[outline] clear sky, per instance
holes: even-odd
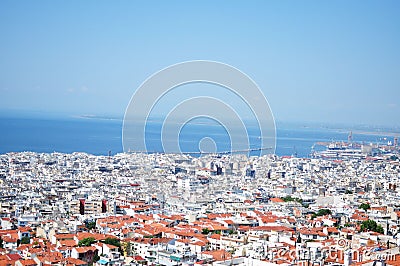
[[[219,61],[235,66],[249,75],[262,89],[270,104],[276,119],[284,121],[314,121],[395,125],[400,125],[400,1],[176,1],[8,1],[2,0],[0,7],[0,111],[5,112],[41,112],[48,114],[80,115],[85,114],[122,116],[133,92],[151,74],[169,65],[184,61],[201,59]]]

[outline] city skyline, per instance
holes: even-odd
[[[31,266],[55,265],[76,266],[138,266],[142,265],[175,266],[250,266],[396,266],[400,264],[400,121],[397,116],[400,110],[400,33],[399,1],[283,1],[219,2],[149,1],[11,1],[0,1],[0,222],[0,265]]]

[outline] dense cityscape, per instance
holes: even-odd
[[[0,265],[317,265],[398,265],[400,261],[400,206],[399,179],[400,165],[397,143],[373,148],[360,147],[359,152],[349,154],[349,145],[342,149],[335,148],[336,157],[297,158],[292,156],[276,156],[248,157],[244,155],[209,155],[197,158],[181,154],[124,153],[106,156],[96,156],[84,153],[53,153],[49,154],[28,152],[0,154],[0,196],[1,236]],[[320,154],[332,154],[333,147],[329,148]],[[372,150],[381,150],[373,155]]]
[[[179,1],[85,0],[52,1],[0,0],[0,266],[390,266],[400,266],[400,0],[305,1],[269,0],[237,1]]]

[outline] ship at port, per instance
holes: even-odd
[[[389,153],[397,154],[399,153],[399,149],[396,137],[393,142],[389,141],[385,144],[377,143],[361,143],[353,141],[353,135],[350,131],[347,141],[317,142],[312,146],[311,157],[314,158],[319,158],[331,160],[352,159],[358,159],[377,158],[383,154],[391,154]],[[325,147],[325,150],[316,150],[316,147]]]

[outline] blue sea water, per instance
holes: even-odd
[[[1,117],[0,122],[0,153],[28,151],[41,152],[61,152],[65,153],[80,152],[85,152],[97,155],[107,155],[110,150],[113,154],[123,152],[122,139],[122,121],[109,119],[70,118],[66,119],[16,118]],[[346,141],[350,129],[320,126],[304,126],[300,124],[277,124],[276,154],[281,156],[297,154],[298,157],[309,157],[314,142]],[[218,145],[218,151],[225,151],[230,150],[230,143],[227,134],[216,126],[194,124],[183,129],[180,143],[182,151],[198,151],[198,141],[205,136],[212,138]],[[149,151],[161,151],[161,146],[159,138],[159,124],[148,124],[149,135],[146,142]],[[362,133],[358,134],[353,132],[353,139],[360,142],[375,143],[394,139],[382,133]],[[253,142],[257,142],[257,130],[253,135],[249,129]]]

